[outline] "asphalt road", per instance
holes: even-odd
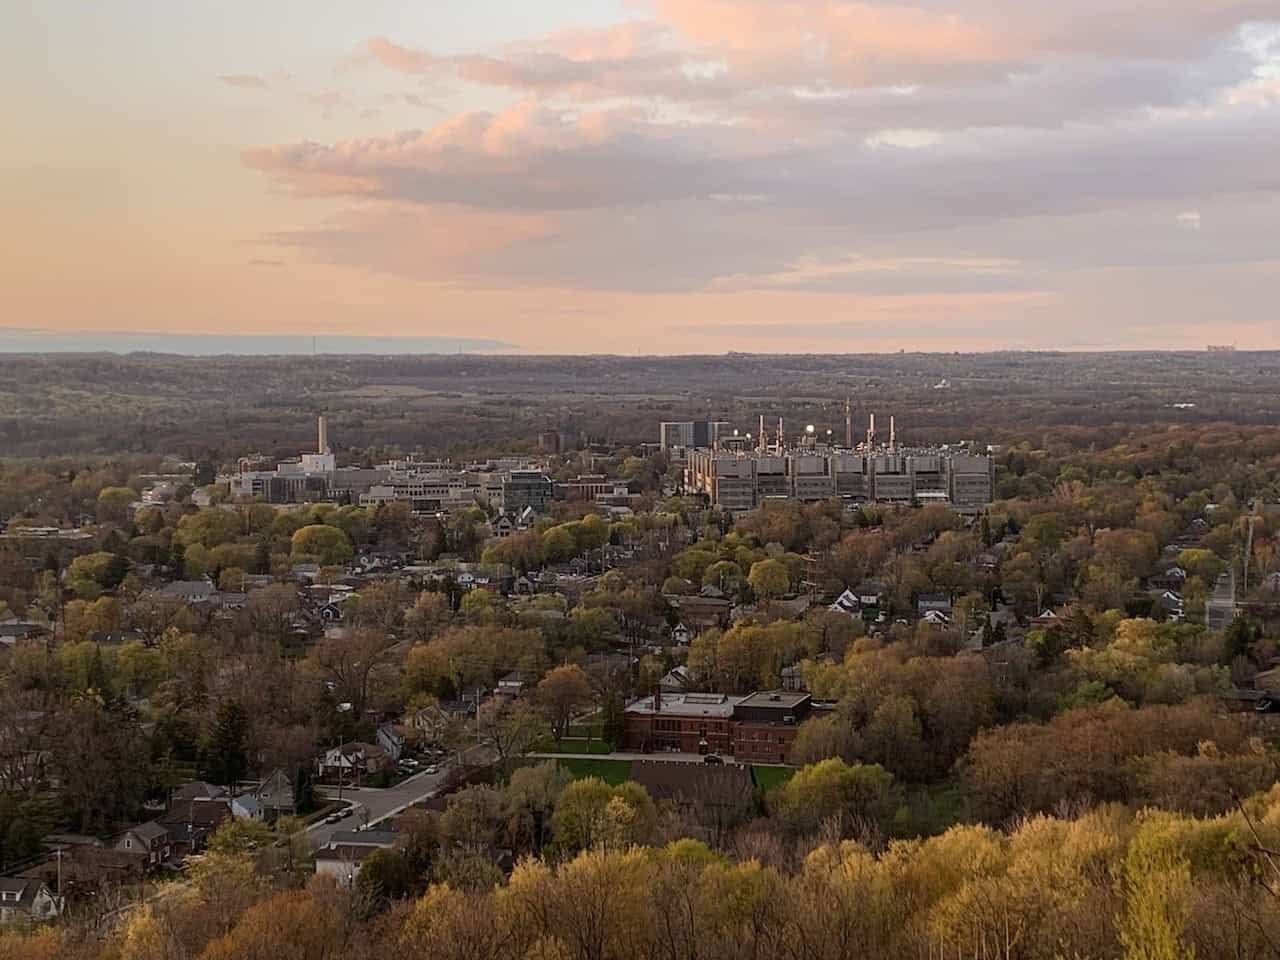
[[[307,829],[312,849],[323,848],[335,832],[354,830],[362,826],[371,825],[398,814],[407,808],[434,795],[446,779],[455,762],[441,764],[436,774],[418,773],[393,787],[383,789],[367,787],[354,788],[343,786],[342,798],[353,803],[353,814],[335,824],[320,822]],[[489,748],[481,746],[466,751],[466,760],[472,764],[486,764],[495,762],[496,757]],[[318,788],[321,794],[329,798],[337,798],[337,788],[325,785]]]

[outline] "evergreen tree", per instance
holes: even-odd
[[[248,773],[248,759],[246,746],[248,721],[243,707],[237,701],[227,700],[219,706],[213,730],[210,737],[206,753],[206,774],[214,782],[232,789]]]
[[[301,764],[295,770],[292,784],[294,796],[294,808],[296,813],[301,814],[308,813],[316,807],[316,799],[314,787],[314,778],[310,767],[305,764]]]

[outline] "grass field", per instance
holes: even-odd
[[[789,767],[753,765],[752,770],[753,777],[757,786],[767,793],[772,790],[783,785],[789,781],[795,772],[794,768]]]
[[[589,742],[585,739],[569,737],[564,738],[558,748],[553,738],[547,737],[536,742],[533,747],[533,752],[575,754],[588,753],[594,755],[605,755],[612,752],[611,746],[605,741],[598,739],[593,739]]]
[[[596,777],[612,785],[617,785],[625,782],[630,778],[631,762],[626,760],[592,759],[573,759],[561,759],[557,761],[562,767],[573,775],[575,779],[583,779],[589,777]]]

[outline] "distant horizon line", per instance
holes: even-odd
[[[357,335],[352,334],[159,332],[116,330],[83,330],[65,331],[0,325],[0,355],[149,355],[183,357],[220,357],[393,356],[402,355],[439,356],[452,355],[519,358],[540,357],[656,358],[691,357],[839,357],[913,355],[920,356],[964,356],[1057,354],[1214,355],[1280,353],[1280,346],[1262,347],[1210,344],[1199,347],[1156,348],[1097,345],[1051,346],[1011,346],[982,349],[930,348],[897,348],[850,350],[740,350],[653,353],[609,351],[563,352],[527,350],[520,344],[501,339],[427,334]]]

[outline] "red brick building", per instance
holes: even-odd
[[[813,708],[809,693],[786,691],[766,691],[744,697],[705,693],[657,694],[637,701],[627,706],[622,749],[643,752],[716,753],[730,755],[742,763],[784,763],[800,725]]]

